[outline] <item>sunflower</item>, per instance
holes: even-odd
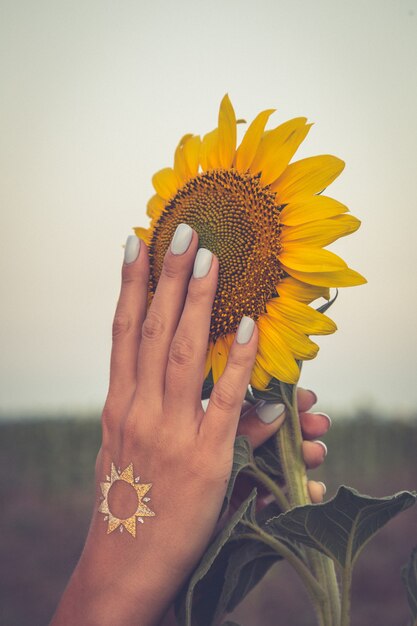
[[[219,259],[218,287],[214,300],[204,377],[211,371],[215,383],[222,373],[240,320],[244,314],[256,320],[259,331],[258,351],[250,382],[255,389],[266,390],[272,377],[287,383],[296,383],[299,377],[298,362],[315,358],[319,348],[309,336],[331,334],[337,329],[330,318],[308,305],[318,298],[329,298],[329,288],[359,285],[367,282],[360,274],[349,268],[340,257],[323,248],[337,239],[358,230],[360,223],[343,204],[320,193],[343,171],[344,162],[332,155],[319,155],[289,163],[311,127],[303,116],[291,119],[270,130],[264,129],[274,109],[260,112],[248,128],[237,148],[237,119],[228,95],[221,102],[217,127],[202,138],[191,134],[184,135],[176,148],[173,166],[157,171],[152,180],[155,191],[147,206],[147,213],[151,219],[150,228],[135,227],[135,233],[148,244],[151,263],[149,289],[150,302],[156,289],[166,251],[177,226],[183,221],[198,232],[200,246],[210,249]]]

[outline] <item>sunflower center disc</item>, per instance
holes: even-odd
[[[254,176],[234,170],[213,170],[197,176],[186,183],[171,200],[164,210],[154,230],[149,250],[151,263],[150,290],[154,293],[160,275],[164,257],[176,228],[182,222],[189,224],[199,234],[199,247],[205,247],[215,254],[219,261],[219,271],[218,286],[213,305],[209,340],[214,341],[219,337],[235,332],[243,315],[249,316],[256,320],[265,310],[265,305],[270,298],[276,296],[276,286],[283,274],[277,257],[280,251],[280,231],[279,208],[275,201],[275,193],[260,185],[260,175]]]

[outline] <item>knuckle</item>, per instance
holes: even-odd
[[[164,322],[162,317],[157,313],[153,311],[150,311],[147,316],[143,323],[142,328],[142,337],[146,339],[152,340],[156,340],[160,338],[163,334],[164,330]]]
[[[190,282],[187,297],[188,301],[192,304],[197,304],[203,300],[208,298],[211,294],[211,286],[205,281],[197,281],[195,280]]]
[[[125,311],[117,311],[114,318],[112,326],[112,336],[113,340],[117,338],[122,335],[124,335],[128,333],[132,325],[132,319],[130,315]]]
[[[194,346],[192,341],[188,337],[183,336],[174,338],[171,345],[169,353],[169,362],[175,365],[180,366],[186,366],[191,364],[193,360],[194,350]]]
[[[217,408],[223,411],[229,411],[235,408],[236,404],[236,392],[232,384],[228,382],[220,380],[214,387],[210,398],[210,402]]]
[[[164,262],[161,273],[163,276],[169,279],[177,279],[182,272],[182,268],[176,263],[176,259],[166,258]]]

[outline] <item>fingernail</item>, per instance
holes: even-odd
[[[259,407],[256,411],[259,418],[264,424],[271,424],[280,417],[281,417],[285,410],[285,405],[282,403],[273,404],[269,403],[265,403],[265,404]]]
[[[324,450],[324,456],[328,455],[327,454],[327,447],[325,443],[320,440],[314,440],[314,443],[316,443],[322,446]]]
[[[194,264],[193,273],[194,278],[200,278],[205,277],[208,273],[210,269],[212,260],[212,254],[209,250],[204,248],[200,248],[197,253]]]
[[[243,316],[240,322],[237,332],[236,340],[238,344],[243,344],[248,343],[252,336],[255,324],[254,320],[247,316]]]
[[[330,428],[332,424],[332,420],[331,420],[330,416],[322,412],[317,412],[316,414],[324,417],[328,420],[329,424],[329,428]]]
[[[314,399],[314,400],[313,404],[317,403],[318,398],[317,397],[316,393],[313,391],[309,389],[307,391],[313,395]]]
[[[192,229],[188,224],[182,223],[177,226],[171,244],[171,252],[176,255],[183,254],[188,248],[190,244],[192,237]]]
[[[318,481],[319,484],[322,485],[323,489],[323,495],[325,495],[327,491],[326,485],[321,481]]]
[[[124,253],[124,262],[128,264],[134,262],[137,258],[140,250],[140,246],[141,240],[135,235],[129,235],[126,241]]]
[[[203,409],[204,409],[205,412],[207,408],[209,403],[209,399],[203,399],[202,401],[201,399],[201,404]]]

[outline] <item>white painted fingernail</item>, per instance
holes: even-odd
[[[281,417],[285,410],[285,405],[282,403],[273,404],[271,403],[266,403],[256,409],[256,411],[258,416],[261,421],[266,424],[271,424],[280,417]]]
[[[316,412],[317,415],[320,415],[324,417],[328,420],[329,424],[329,428],[330,428],[332,424],[332,420],[331,420],[330,416],[322,412]]]
[[[192,228],[188,224],[182,223],[177,226],[171,244],[171,252],[176,255],[183,254],[188,248],[190,244],[192,237]]]
[[[326,485],[321,481],[318,481],[319,484],[322,485],[323,491],[323,495],[325,495],[327,491]]]
[[[201,400],[202,408],[203,408],[205,412],[207,408],[209,403],[209,399],[208,398],[206,399]]]
[[[328,451],[327,452],[327,447],[325,443],[320,440],[314,440],[313,443],[316,443],[322,446],[324,450],[324,456],[326,456]]]
[[[212,254],[209,250],[204,248],[200,248],[197,253],[194,264],[193,273],[193,278],[200,278],[205,277],[208,273],[210,269],[212,261]]]
[[[134,262],[137,258],[140,250],[140,246],[141,240],[135,235],[129,235],[126,241],[124,253],[124,262],[128,264]]]
[[[243,344],[248,343],[252,336],[255,325],[255,321],[251,318],[247,316],[243,316],[240,322],[237,332],[236,340],[238,344]]]

